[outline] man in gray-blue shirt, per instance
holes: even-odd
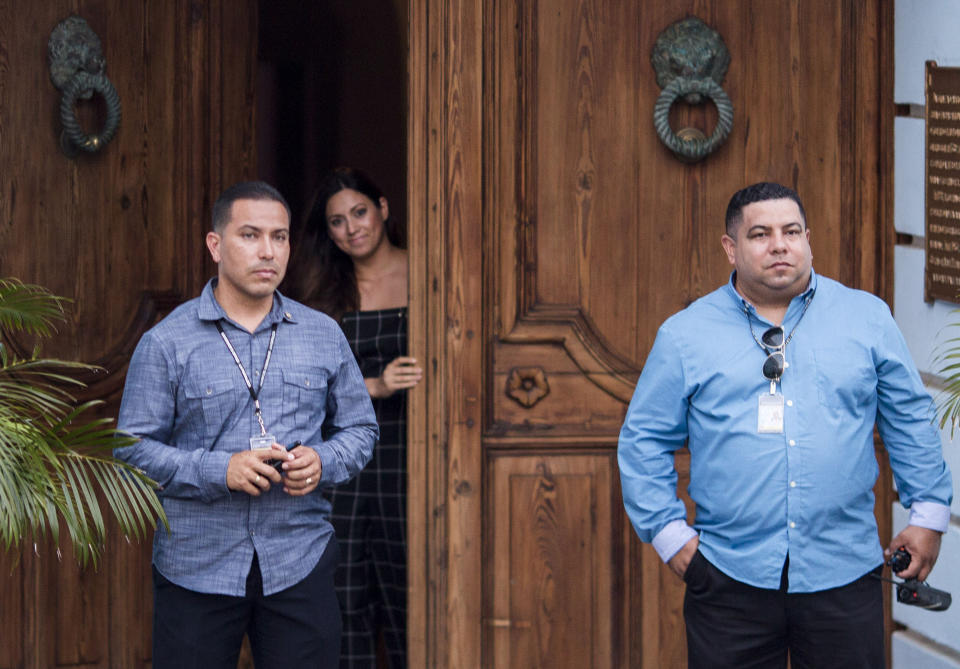
[[[120,410],[119,427],[140,438],[136,445],[116,450],[116,456],[141,468],[156,481],[171,529],[155,533],[153,559],[154,586],[153,667],[235,668],[244,633],[249,636],[257,669],[272,667],[337,667],[341,621],[332,578],[338,555],[327,502],[316,488],[346,481],[368,463],[377,434],[376,419],[361,374],[338,325],[330,318],[282,296],[277,290],[289,258],[290,208],[277,190],[261,182],[244,182],[226,189],[214,205],[212,227],[205,241],[219,272],[198,297],[182,305],[143,336],[131,360]]]
[[[641,374],[621,432],[618,453],[625,507],[636,531],[687,584],[684,607],[690,667],[786,668],[788,652],[793,669],[874,669],[884,664],[882,590],[877,576],[884,557],[875,520],[873,487],[878,475],[873,436],[875,424],[888,452],[901,503],[910,510],[909,524],[885,549],[907,548],[914,560],[900,576],[924,580],[937,560],[941,538],[949,523],[953,485],[932,420],[932,403],[886,304],[871,294],[846,287],[814,272],[806,217],[797,193],[779,184],[757,183],[736,193],[729,202],[722,244],[734,271],[727,283],[663,323]],[[689,495],[696,504],[695,524],[688,526],[684,505],[677,497],[674,452],[686,443],[690,453]]]

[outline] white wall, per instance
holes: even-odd
[[[939,66],[960,67],[960,0],[895,0],[895,102],[925,104],[925,60],[935,60]],[[953,313],[960,305],[942,302],[928,303],[923,302],[924,250],[910,247],[897,247],[894,256],[894,314],[919,368],[932,374],[939,372],[935,354],[937,344],[944,341],[944,327],[951,321],[960,322],[960,313]],[[894,603],[894,619],[909,629],[893,634],[892,669],[960,669],[960,602],[945,612],[930,612]],[[919,237],[924,237],[924,119],[896,118],[895,123],[895,229]],[[938,564],[928,579],[930,584],[960,597],[960,524],[956,523],[960,510],[960,432],[951,441],[948,429],[942,435],[944,452],[954,475],[953,523],[944,538]],[[906,524],[907,514],[897,503],[894,507],[894,534]],[[937,391],[931,387],[931,394],[936,397]]]

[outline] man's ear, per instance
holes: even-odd
[[[218,233],[211,231],[206,234],[206,244],[214,262],[219,263],[221,258],[220,253],[220,247],[221,237]]]
[[[725,233],[721,238],[721,243],[731,265],[736,265],[736,260],[735,254],[736,246],[736,241]]]

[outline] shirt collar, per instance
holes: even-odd
[[[218,277],[212,277],[205,286],[200,296],[197,314],[200,321],[217,321],[223,319],[230,320],[225,312],[214,296],[214,291],[218,281]],[[286,304],[286,299],[279,291],[275,289],[273,303],[270,311],[261,324],[271,326],[282,321],[293,323],[297,321]]]
[[[735,270],[730,273],[729,279],[725,287],[727,293],[734,301],[738,310],[755,313],[755,307],[750,303],[737,292],[735,285],[736,272]],[[811,266],[810,277],[807,288],[803,292],[796,296],[791,300],[791,304],[798,302],[804,302],[812,298],[816,291],[818,280],[816,273]]]

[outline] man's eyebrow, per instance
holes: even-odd
[[[262,234],[274,234],[281,233],[289,234],[289,227],[280,228],[269,230],[267,230],[262,226],[252,223],[244,223],[239,226],[238,231],[239,233],[248,232],[254,232]]]
[[[781,224],[755,224],[749,227],[746,232],[750,233],[756,231],[769,231],[777,227],[785,228],[798,227],[802,228],[803,226],[800,221],[791,221]]]

